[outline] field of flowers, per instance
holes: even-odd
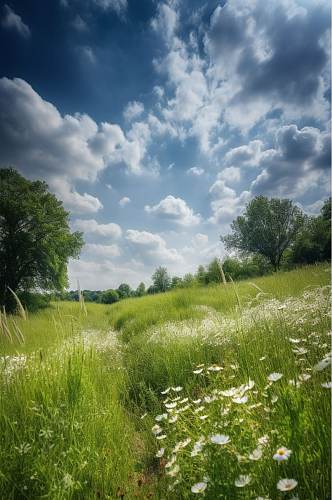
[[[87,304],[86,312],[79,304],[61,303],[28,318],[8,318],[8,326],[15,332],[16,326],[23,336],[1,336],[0,379],[0,498],[103,499],[127,498],[188,499],[199,497],[209,499],[330,499],[330,423],[331,381],[330,268],[326,264],[239,283],[175,291],[160,295],[128,300],[109,306]]]

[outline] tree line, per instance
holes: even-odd
[[[258,276],[283,269],[289,269],[298,265],[331,260],[331,198],[325,201],[318,216],[308,216],[290,200],[257,196],[248,203],[243,213],[232,222],[230,234],[221,236],[221,240],[230,254],[222,260],[215,258],[206,266],[199,266],[195,274],[187,273],[182,277],[169,275],[167,268],[160,265],[151,276],[152,284],[147,288],[142,281],[135,290],[123,282],[118,288],[101,291],[84,290],[83,295],[86,301],[112,303],[128,297],[140,297],[147,294],[161,293],[174,288],[209,285],[231,279],[236,280]],[[46,182],[27,180],[12,168],[0,169],[0,307],[11,313],[16,309],[16,295],[20,298],[23,304],[32,309],[45,306],[52,297],[68,300],[79,300],[79,291],[64,291],[68,286],[67,264],[70,258],[78,258],[84,242],[82,233],[70,231],[70,214],[64,208],[62,202],[49,192]]]

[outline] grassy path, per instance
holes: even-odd
[[[240,284],[198,289],[181,290],[162,295],[124,301],[110,307],[88,303],[86,316],[77,304],[65,303],[32,316],[26,321],[15,319],[25,336],[25,344],[1,342],[0,447],[0,499],[36,498],[73,499],[159,498],[163,499],[194,498],[198,495],[208,499],[297,498],[309,500],[330,498],[330,427],[329,351],[330,347],[329,290],[329,267],[321,265]],[[273,458],[283,446],[285,458]],[[279,482],[284,479],[293,479],[290,483]]]

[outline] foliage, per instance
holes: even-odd
[[[331,198],[326,200],[322,208],[319,216],[315,217],[308,217],[305,222],[303,229],[298,235],[293,245],[290,258],[293,263],[297,263],[308,264],[326,260],[330,260],[331,256]]]
[[[116,302],[119,300],[119,296],[118,291],[110,289],[105,291],[101,294],[100,302],[104,304],[111,304]]]
[[[171,280],[168,273],[166,268],[161,266],[157,268],[152,276],[153,287],[154,287],[155,292],[164,292],[169,289],[171,284]]]
[[[0,304],[10,312],[16,307],[9,289],[16,291],[41,289],[45,290],[60,290],[67,285],[67,267],[68,259],[78,257],[83,241],[81,233],[71,233],[69,225],[69,214],[64,209],[61,202],[52,194],[48,192],[48,186],[43,182],[38,181],[32,182],[26,179],[13,169],[0,169]]]
[[[137,297],[141,297],[145,295],[146,293],[146,288],[144,282],[141,282],[138,286],[136,290],[135,294]]]
[[[206,282],[209,283],[222,283],[223,281],[222,266],[220,259],[216,258],[212,260],[208,266],[206,274]]]
[[[118,296],[122,299],[130,297],[132,293],[131,287],[127,284],[125,283],[121,283],[117,289]]]
[[[300,209],[294,205],[291,200],[273,198],[269,199],[263,196],[258,196],[247,204],[244,214],[236,218],[231,225],[233,233],[221,238],[227,249],[237,249],[243,252],[260,254],[267,258],[275,270],[279,270],[282,257],[286,249],[290,247],[295,240],[304,222],[304,217]]]
[[[227,257],[223,260],[223,268],[226,278],[230,277],[235,281],[263,275],[269,273],[272,269],[267,259],[258,254],[242,259]]]

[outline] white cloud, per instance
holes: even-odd
[[[146,205],[144,210],[148,213],[156,215],[160,217],[177,223],[185,226],[196,225],[201,222],[201,218],[200,214],[195,214],[193,210],[187,204],[184,200],[180,198],[176,198],[172,195],[168,195],[167,197],[160,201],[157,205],[153,206]]]
[[[115,12],[119,15],[123,15],[127,8],[127,0],[92,0],[95,4],[105,10],[111,10]]]
[[[223,169],[218,175],[218,179],[224,180],[226,182],[231,183],[235,183],[240,181],[241,176],[241,172],[240,168],[231,166],[233,167],[228,167]]]
[[[114,238],[116,239],[121,237],[122,233],[121,227],[115,223],[100,224],[94,219],[76,219],[73,224],[74,228],[77,230],[82,231],[87,234],[93,234],[98,236]]]
[[[119,204],[122,208],[123,207],[131,202],[131,199],[129,197],[125,196],[126,197],[121,198],[119,202]]]
[[[128,103],[124,110],[123,114],[124,118],[128,121],[131,121],[141,115],[144,111],[144,104],[141,102],[137,101],[133,101]]]
[[[187,170],[187,173],[196,176],[200,176],[204,174],[205,170],[203,168],[197,167],[192,167]]]
[[[91,64],[95,64],[97,60],[96,57],[94,50],[89,46],[84,46],[79,48],[80,52],[81,52],[82,56],[85,60]]]
[[[150,139],[150,129],[146,123],[134,123],[126,136],[118,125],[104,122],[99,125],[86,114],[61,115],[55,106],[41,98],[28,83],[21,79],[0,78],[0,105],[2,116],[0,123],[0,141],[2,145],[0,156],[2,164],[13,165],[30,178],[45,178],[52,189],[57,188],[68,208],[77,207],[78,211],[96,212],[102,206],[98,199],[87,193],[80,195],[74,187],[74,183],[78,180],[93,182],[108,165],[123,164],[130,170],[138,174],[142,172],[141,162],[146,152],[147,143]]]
[[[84,249],[83,248],[84,253],[92,255],[96,258],[101,259],[99,258],[106,259],[106,260],[111,258],[120,256],[121,254],[119,247],[115,244],[109,245],[96,244],[92,243],[89,243],[85,244]]]
[[[207,245],[209,241],[208,235],[201,233],[197,233],[192,239],[192,243],[195,248],[201,248],[207,246]]]
[[[135,246],[135,250],[147,264],[151,264],[155,262],[161,265],[168,262],[182,262],[182,257],[175,248],[168,248],[164,239],[158,234],[130,229],[127,232],[126,238],[131,244]]]
[[[243,209],[245,205],[250,199],[251,195],[250,191],[244,191],[238,196],[235,190],[226,185],[224,180],[218,179],[211,187],[209,191],[214,198],[214,199],[211,203],[211,207],[213,214],[209,220],[210,223],[225,225],[231,222]]]
[[[29,38],[31,34],[30,30],[27,24],[24,23],[21,17],[17,14],[6,4],[4,6],[4,16],[1,22],[1,24],[4,28],[16,30],[21,36],[25,38]]]
[[[87,23],[84,20],[79,14],[77,14],[72,23],[73,27],[78,31],[81,32],[85,32],[89,30]]]
[[[157,13],[156,17],[152,19],[151,24],[152,28],[158,33],[162,35],[165,41],[169,43],[172,41],[175,33],[178,21],[178,17],[176,11],[168,5],[164,3],[158,5]]]

